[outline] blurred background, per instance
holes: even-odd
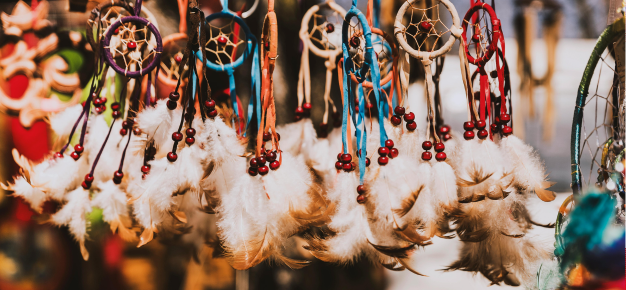
[[[120,289],[326,289],[485,289],[490,282],[482,277],[460,272],[448,273],[440,270],[455,259],[460,245],[459,240],[436,240],[434,244],[416,254],[416,268],[430,277],[420,277],[408,272],[394,272],[363,262],[347,266],[334,266],[315,260],[306,268],[299,270],[264,263],[247,271],[235,271],[208,246],[192,247],[180,236],[156,240],[139,249],[111,234],[96,210],[90,215],[91,229],[88,244],[91,254],[89,261],[83,261],[77,246],[65,228],[57,228],[47,225],[45,220],[56,205],[48,204],[43,214],[35,214],[25,203],[2,192],[0,196],[0,290],[27,289],[90,289],[97,290]],[[506,56],[511,72],[515,133],[535,148],[544,160],[551,180],[557,182],[553,189],[561,193],[555,202],[531,206],[536,221],[553,222],[558,207],[570,188],[570,131],[578,84],[596,39],[609,22],[610,0],[552,0],[548,1],[496,0],[495,4],[506,40]],[[302,47],[298,35],[302,16],[311,6],[320,3],[312,0],[276,0],[279,36],[277,67],[274,75],[278,119],[279,124],[292,122],[297,104],[296,88]],[[26,128],[16,114],[0,114],[0,173],[3,182],[18,172],[10,151],[15,147],[30,159],[40,160],[47,155],[52,145],[46,123],[41,120]],[[446,58],[440,80],[444,119],[455,131],[460,132],[466,117],[466,99],[460,73],[459,74],[458,42]],[[72,30],[84,33],[89,11],[97,5],[96,1],[63,0],[49,2],[48,19],[58,31]],[[179,20],[176,0],[144,0],[144,6],[152,12],[157,20],[161,35],[166,36],[177,32]],[[322,120],[325,66],[311,54],[313,122],[317,126]],[[419,69],[415,66],[409,93],[409,104],[417,115],[416,120],[425,120],[424,88]],[[392,34],[395,15],[403,0],[381,0],[381,29]],[[18,100],[24,93],[28,77],[19,75],[0,82],[4,93]],[[250,90],[250,65],[248,61],[236,72],[239,95],[246,104]],[[255,35],[260,36],[263,18],[267,10],[267,2],[261,0],[257,9],[246,21]],[[227,89],[227,75],[215,73],[210,80],[214,93]],[[200,5],[207,15],[222,8],[218,0],[200,0]],[[0,10],[9,15],[16,15],[16,1],[2,0]],[[470,0],[451,0],[462,17],[469,7]],[[230,9],[235,11],[252,5],[253,1],[230,0]],[[552,230],[542,229],[532,233],[551,244]],[[595,78],[598,87],[610,87],[612,76]],[[330,93],[336,103],[342,104],[336,79]],[[0,59],[5,57],[12,48],[2,43]],[[37,35],[26,35],[22,37],[32,44],[37,41]],[[351,4],[349,0],[335,0],[347,10]],[[359,1],[359,9],[366,11],[366,1]],[[34,8],[38,1],[28,2]],[[88,60],[76,66],[87,66]]]

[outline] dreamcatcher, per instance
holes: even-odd
[[[96,61],[96,68],[87,99],[80,108],[67,110],[51,119],[52,128],[61,139],[67,138],[67,143],[49,159],[35,165],[14,150],[14,158],[21,168],[22,176],[17,178],[10,187],[17,195],[25,198],[35,210],[39,210],[45,200],[55,200],[64,204],[58,212],[51,216],[50,221],[55,224],[69,227],[70,231],[80,245],[83,258],[88,259],[89,255],[84,245],[87,234],[86,214],[91,212],[92,205],[103,209],[104,220],[110,224],[113,231],[117,230],[122,237],[129,240],[136,238],[135,234],[127,228],[122,221],[129,216],[126,206],[126,195],[124,191],[130,180],[141,178],[141,174],[137,176],[126,169],[137,163],[136,156],[126,154],[133,134],[128,134],[131,129],[136,136],[142,133],[138,128],[133,129],[135,113],[139,110],[141,89],[138,81],[129,99],[124,91],[110,106],[112,119],[109,126],[103,114],[105,110],[106,98],[100,96],[108,67],[119,73],[131,78],[138,78],[149,74],[158,64],[162,50],[161,39],[156,27],[146,19],[138,16],[127,16],[119,19],[110,25],[97,48],[99,57]],[[82,122],[80,136],[69,159],[63,155],[72,142],[78,126]],[[116,122],[121,116],[122,102],[130,107],[123,122]],[[112,35],[121,35],[120,41],[125,47],[111,46]],[[135,15],[140,15],[142,0],[138,0],[133,9]],[[152,35],[157,45],[153,47],[147,39]],[[96,114],[90,117],[93,102]],[[91,200],[90,192],[100,192]],[[125,180],[124,172],[131,173]],[[122,142],[125,135],[128,135],[126,142]]]
[[[58,112],[79,103],[84,85],[87,80],[80,78],[80,74],[88,74],[90,69],[89,65],[82,65],[83,59],[87,59],[92,54],[85,49],[86,41],[80,33],[72,31],[59,31],[46,19],[48,11],[48,3],[44,1],[33,11],[24,2],[20,1],[16,4],[11,15],[2,13],[2,23],[4,34],[2,41],[2,47],[13,46],[10,55],[4,56],[0,64],[3,78],[8,80],[20,75],[26,76],[28,83],[21,98],[17,99],[9,97],[4,90],[0,90],[0,110],[13,115],[18,115],[21,125],[25,127],[30,127],[37,121],[45,118],[52,113]],[[37,33],[38,41],[30,48],[23,36],[27,33]]]
[[[551,140],[554,130],[554,121],[556,114],[554,107],[554,90],[552,86],[552,80],[555,71],[556,57],[556,49],[560,36],[560,32],[563,16],[561,4],[557,1],[548,0],[550,1],[521,1],[515,2],[518,6],[515,22],[516,36],[518,46],[517,61],[518,73],[521,79],[521,96],[526,99],[524,104],[529,110],[523,114],[531,117],[535,117],[534,91],[537,86],[544,86],[546,90],[545,110],[543,114],[543,140]],[[545,14],[542,22],[543,30],[543,36],[546,46],[547,71],[543,77],[538,78],[533,75],[532,60],[532,51],[533,43],[536,37],[536,25],[540,14]],[[518,122],[518,136],[523,136],[523,122]]]

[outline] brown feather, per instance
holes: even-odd
[[[430,234],[434,231],[428,231],[427,235],[422,235],[418,233],[418,229],[424,229],[423,225],[416,225],[412,224],[412,225],[406,227],[404,230],[394,229],[396,234],[406,241],[411,242],[415,244],[421,246],[425,246],[433,243],[429,240],[434,234]]]
[[[169,211],[169,213],[173,218],[179,222],[183,223],[187,223],[187,218],[185,212],[181,211]]]
[[[120,220],[118,220],[110,222],[110,227],[112,232],[116,232],[117,230],[118,235],[125,241],[132,242],[136,242],[137,238],[136,232],[126,227],[125,226]]]
[[[322,187],[316,184],[311,184],[307,193],[311,200],[308,208],[301,210],[296,210],[290,202],[289,211],[290,215],[304,227],[317,226],[322,226],[330,222],[330,216],[335,212],[335,204],[326,200],[324,196],[324,191]]]
[[[548,190],[545,189],[548,188],[543,186],[545,185],[538,185],[534,187],[534,190],[536,194],[542,201],[547,202],[553,201],[556,197],[556,193],[552,191]]]
[[[257,265],[267,258],[272,255],[272,246],[266,238],[267,232],[267,228],[262,236],[263,237],[257,240],[247,240],[244,246],[233,250],[227,249],[227,256],[232,267],[238,270],[245,270]]]
[[[394,260],[393,262],[389,263],[385,263],[381,262],[381,265],[387,269],[393,271],[402,271],[406,269],[406,267],[402,266],[403,265],[398,266],[399,263],[398,262]]]
[[[136,248],[138,248],[146,244],[152,240],[154,236],[154,230],[150,228],[145,228],[141,235],[139,239],[140,241]]]
[[[200,197],[200,202],[201,206],[200,210],[208,214],[216,214],[217,212],[217,208],[219,207],[220,203],[219,195],[218,195],[216,190],[212,189],[207,189],[209,190],[204,190],[199,197]],[[203,197],[207,204],[208,205],[204,205],[203,201]]]
[[[410,245],[406,247],[394,247],[377,245],[372,243],[368,240],[369,243],[378,251],[388,256],[396,258],[408,258],[410,253],[415,249],[415,245],[413,244]]]
[[[280,262],[292,269],[300,269],[306,266],[311,262],[309,261],[292,259],[285,256],[276,252],[274,252],[275,261]]]
[[[415,203],[420,193],[423,190],[424,186],[423,184],[421,187],[414,192],[409,196],[403,199],[402,202],[401,207],[397,209],[393,209],[393,212],[402,218],[403,217],[411,210]]]
[[[494,173],[489,173],[487,174],[483,172],[482,168],[478,169],[474,166],[469,172],[470,180],[462,179],[464,178],[457,178],[457,186],[462,187],[469,187],[474,186],[480,184],[490,178]]]
[[[89,257],[89,253],[86,248],[84,244],[84,241],[81,241],[79,242],[81,254],[84,260],[87,261],[88,261]]]
[[[204,181],[213,171],[215,167],[215,162],[213,161],[211,161],[208,165],[206,169],[204,170],[203,177],[202,176],[201,181]]]
[[[404,267],[411,272],[420,276],[429,277],[426,275],[424,275],[418,272],[410,266],[409,262],[402,258],[396,258],[397,261]]]

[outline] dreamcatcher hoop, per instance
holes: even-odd
[[[624,35],[624,16],[603,30],[594,48],[588,61],[577,91],[577,96],[571,133],[571,150],[570,154],[571,158],[572,181],[571,185],[574,195],[578,195],[582,194],[582,187],[583,183],[581,171],[581,137],[583,126],[583,113],[589,91],[589,87],[594,74],[595,69],[600,59],[602,54],[606,49],[618,35]]]
[[[103,2],[98,5],[91,11],[90,16],[87,23],[87,40],[91,46],[94,50],[98,46],[99,38],[97,41],[94,37],[94,25],[97,25],[96,22],[101,16],[101,12],[105,10],[109,10],[114,7],[118,7],[124,9],[129,13],[134,16],[134,10],[127,1],[123,0],[112,0]]]
[[[493,29],[493,36],[489,43],[486,50],[482,56],[473,57],[469,52],[469,45],[464,45],[464,48],[467,60],[471,63],[477,66],[482,67],[490,60],[497,49],[497,41],[491,41],[495,38],[499,38],[501,31],[501,23],[492,7],[484,2],[477,2],[473,5],[472,5],[465,15],[462,25],[463,32],[467,30],[468,23],[472,21],[472,16],[480,10],[486,11],[490,18]],[[466,33],[462,33],[461,36],[464,43],[468,43]]]

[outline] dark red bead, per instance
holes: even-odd
[[[388,164],[389,160],[388,157],[384,156],[380,156],[378,159],[379,166],[380,165],[384,165]]]
[[[120,117],[121,117],[121,112],[117,111],[113,111],[112,113],[112,117],[116,119]]]
[[[228,38],[223,35],[219,35],[221,36],[218,36],[217,41],[219,44],[224,45],[228,42]]]
[[[476,43],[480,42],[480,34],[474,34],[471,39],[472,39],[472,41]]]
[[[142,132],[140,128],[137,127],[133,129],[133,131],[134,135],[138,136],[141,135]]]
[[[259,174],[263,176],[267,174],[269,171],[269,170],[268,166],[262,166],[258,168],[258,170]]]
[[[390,148],[390,152],[389,156],[392,158],[396,158],[399,154],[399,152],[397,148],[392,148],[391,150]]]
[[[141,172],[144,173],[149,173],[150,169],[150,166],[145,165],[141,167]]]
[[[328,23],[325,28],[326,32],[329,33],[333,33],[335,30],[335,28],[333,24],[332,23]]]
[[[394,125],[396,126],[400,125],[402,121],[399,117],[394,115],[394,116],[391,117],[390,122]]]
[[[258,167],[258,163],[256,158],[252,158],[249,163],[251,167],[256,168]]]
[[[174,60],[178,63],[180,63],[182,60],[182,56],[180,54],[176,54],[178,55],[175,55]]]
[[[180,96],[180,94],[178,92],[174,91],[169,94],[169,100],[173,101],[175,102],[179,100]]]
[[[337,160],[341,162],[342,160],[342,156],[343,154],[342,153],[338,153],[337,158]]]
[[[366,157],[365,162],[366,167],[370,167],[369,166],[371,162],[369,157]]]
[[[364,185],[358,185],[357,188],[357,192],[359,195],[364,194],[366,190]]]
[[[489,134],[488,131],[483,129],[483,130],[478,131],[478,134],[477,134],[480,139],[484,139],[488,137]]]
[[[396,106],[394,110],[395,115],[399,116],[403,116],[405,113],[405,108],[400,106]]]
[[[263,133],[263,141],[270,141],[271,139],[271,134],[269,133]]]
[[[474,129],[475,125],[474,122],[470,121],[466,122],[464,122],[464,126],[463,124],[464,130],[468,131]]]
[[[470,140],[474,138],[475,137],[475,133],[472,131],[465,131],[464,134],[464,139],[466,140]]]
[[[295,115],[293,119],[294,119],[294,122],[298,122],[298,121],[302,120],[302,116],[300,115]]]
[[[366,202],[366,198],[365,195],[361,194],[357,196],[357,203],[362,204]]]
[[[441,127],[439,131],[441,134],[445,134],[450,132],[450,127],[447,125],[445,125]]]
[[[389,148],[385,147],[379,147],[378,152],[380,156],[387,156],[385,155],[389,154]]]
[[[409,122],[406,123],[406,128],[410,131],[414,131],[417,127],[417,123],[413,121]]]
[[[281,138],[279,133],[276,133],[277,142],[278,140],[279,142]]]
[[[196,133],[196,130],[193,128],[188,128],[186,131],[186,136],[189,137],[194,137]]]
[[[258,173],[257,168],[253,167],[250,167],[248,170],[248,174],[251,176],[256,176]]]
[[[86,174],[84,178],[84,181],[88,183],[92,183],[94,180],[94,176],[90,174]]]
[[[121,180],[124,176],[123,172],[117,171],[114,172],[114,177],[115,179],[119,179]]]
[[[115,35],[119,34],[120,29],[118,28],[120,27],[116,28],[114,31],[114,34],[117,34]]]
[[[92,101],[94,105],[98,106],[102,104],[102,101],[100,97],[96,97],[98,98],[93,99],[93,101]]]
[[[174,132],[173,134],[172,132],[172,139],[173,141],[177,141],[177,142],[182,140],[183,139],[183,135],[182,134],[178,132]]]
[[[431,141],[424,141],[422,144],[422,148],[425,150],[429,150],[431,149],[433,145]]]
[[[496,133],[499,131],[499,126],[496,124],[491,124],[490,128],[491,130],[491,132]]]
[[[356,36],[352,36],[349,42],[351,47],[356,48],[360,46],[360,38]]]
[[[171,162],[173,162],[177,160],[177,154],[173,152],[169,152],[167,155],[167,159]]]
[[[54,155],[55,158],[63,158],[63,154],[59,152],[56,152]]]
[[[91,98],[93,99],[98,98],[98,94],[96,94],[95,92],[91,94]]]
[[[210,109],[211,109],[215,108],[216,104],[217,103],[213,100],[208,100],[206,101],[205,102],[205,106]]]
[[[486,128],[486,122],[482,120],[476,122],[476,128],[480,130],[484,130],[482,129]]]
[[[339,161],[338,160],[335,164],[335,166],[337,170],[341,170],[343,167],[343,163]]]
[[[385,147],[389,148],[390,149],[394,147],[394,143],[393,140],[389,139],[385,141]]]
[[[84,180],[81,184],[81,186],[85,189],[89,189],[91,187],[91,183],[86,183]]]
[[[266,157],[267,161],[272,162],[276,160],[277,156],[276,152],[272,151],[266,153]]]
[[[428,21],[421,21],[418,26],[419,26],[420,31],[424,32],[428,32],[432,29],[433,25],[433,24]]]
[[[123,121],[122,124],[122,128],[129,128],[130,127],[128,122],[127,121]]]
[[[113,111],[119,111],[121,108],[121,104],[119,102],[115,102],[111,104],[110,107]]]
[[[352,163],[343,163],[342,168],[343,170],[348,172],[352,170],[353,168]]]
[[[344,163],[348,163],[352,161],[352,157],[351,154],[342,154],[341,159],[342,162]]]
[[[211,118],[215,118],[218,114],[217,110],[213,110],[207,113],[207,115]]]
[[[95,107],[95,112],[98,114],[102,114],[106,109],[106,107],[102,105],[100,106]]]
[[[366,103],[365,108],[368,110],[370,110],[374,108],[374,105],[371,103]]]
[[[506,136],[510,136],[508,135],[512,134],[512,127],[508,126],[504,126],[502,130],[502,133]]]
[[[414,121],[415,117],[415,114],[412,112],[410,112],[404,115],[404,119],[406,122],[413,121]]]
[[[447,157],[446,153],[444,152],[438,152],[435,157],[437,161],[445,161]]]
[[[256,157],[257,163],[259,167],[264,166],[266,162],[266,158],[263,156],[258,156],[260,157]]]
[[[426,152],[423,152],[421,157],[423,158],[421,159],[428,161],[432,159],[432,153],[427,151],[425,151]]]
[[[312,108],[312,104],[310,103],[304,103],[302,107],[303,107],[304,110],[310,110]]]
[[[168,109],[173,110],[175,110],[177,107],[177,102],[175,101],[169,100],[168,99],[167,104]]]
[[[300,115],[304,113],[304,109],[302,107],[298,107],[295,109],[295,113],[298,115]]]
[[[434,146],[434,150],[437,152],[441,152],[445,150],[445,145],[441,142],[436,142]]]
[[[131,41],[127,43],[127,47],[128,49],[133,50],[137,48],[137,46],[136,42],[132,41]]]
[[[195,138],[193,137],[188,137],[185,139],[185,143],[188,145],[192,145],[195,141]]]
[[[451,139],[452,138],[450,134],[451,133],[446,133],[446,134],[442,136],[444,137],[442,137],[444,141],[447,141]]]
[[[275,170],[279,168],[280,166],[280,162],[276,160],[274,162],[273,160],[270,164],[270,169]]]
[[[128,133],[127,130],[128,129],[123,128],[121,129],[120,130],[120,135],[124,136]]]
[[[356,162],[351,162],[352,169],[351,170],[353,171],[357,169],[357,167],[355,163]]]
[[[74,150],[78,153],[80,154],[84,152],[84,147],[82,145],[78,144],[74,146]]]
[[[511,120],[511,116],[508,114],[501,114],[499,118],[500,118],[500,121],[504,124],[508,123]]]

